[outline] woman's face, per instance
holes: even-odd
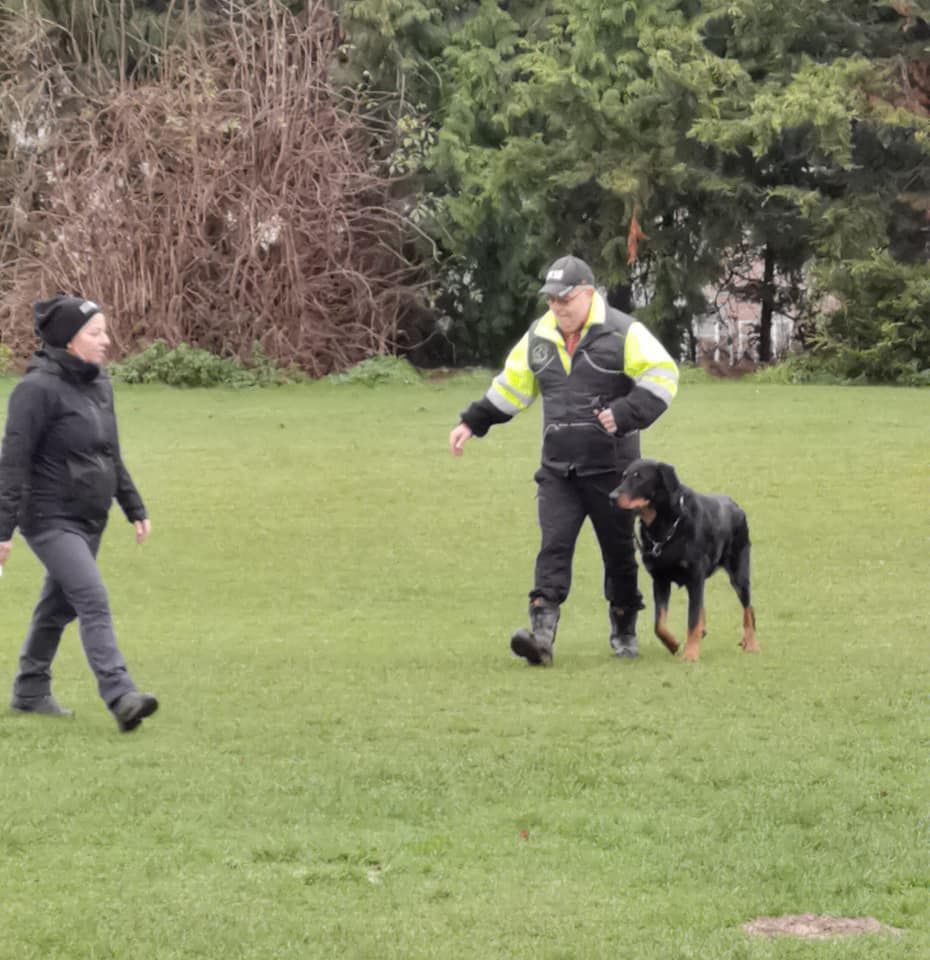
[[[98,312],[91,317],[78,331],[67,346],[68,352],[89,363],[102,364],[105,360],[110,340],[107,334],[106,318],[103,313]]]

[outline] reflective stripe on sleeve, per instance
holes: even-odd
[[[533,403],[535,397],[524,393],[508,382],[505,370],[495,378],[486,394],[487,399],[498,409],[505,413],[513,415],[525,409]]]
[[[633,379],[636,384],[656,396],[668,405],[677,393],[679,375],[677,365],[661,344],[642,323],[635,321],[630,327],[627,335],[624,352],[624,372]]]
[[[501,411],[509,415],[513,415],[524,410],[532,404],[538,394],[538,387],[535,375],[529,366],[528,357],[529,336],[527,333],[513,348],[507,358],[504,369],[494,378],[486,394],[488,401]]]
[[[644,375],[637,379],[636,384],[660,399],[669,406],[677,391],[677,377],[672,378],[669,371],[653,368],[649,375]]]

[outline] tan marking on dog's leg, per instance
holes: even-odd
[[[760,652],[760,647],[756,637],[755,628],[755,617],[753,608],[751,606],[743,609],[743,636],[740,645],[744,652]]]
[[[690,662],[694,662],[698,660],[700,652],[700,641],[706,635],[705,624],[705,613],[702,608],[699,620],[693,631],[689,631],[683,654],[683,658]]]
[[[679,644],[670,630],[667,625],[667,610],[661,610],[655,626],[655,633],[662,643],[673,656],[678,652]]]

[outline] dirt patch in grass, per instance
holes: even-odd
[[[761,917],[743,925],[743,929],[751,935],[772,937],[787,936],[810,939],[823,939],[835,937],[864,935],[869,934],[900,935],[903,931],[882,924],[872,917],[859,918],[823,916],[811,914],[778,916],[776,917]]]

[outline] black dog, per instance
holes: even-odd
[[[743,606],[743,633],[740,645],[745,652],[757,652],[759,648],[755,633],[755,618],[750,596],[750,543],[747,519],[743,510],[729,497],[718,495],[702,495],[681,484],[672,465],[640,458],[630,464],[622,474],[620,485],[609,494],[619,508],[638,511],[640,515],[641,551],[643,563],[653,580],[656,635],[671,653],[676,654],[680,646],[667,626],[667,612],[672,581],[688,590],[688,633],[683,655],[686,660],[697,661],[701,640],[705,634],[704,581],[720,566],[726,570]]]

